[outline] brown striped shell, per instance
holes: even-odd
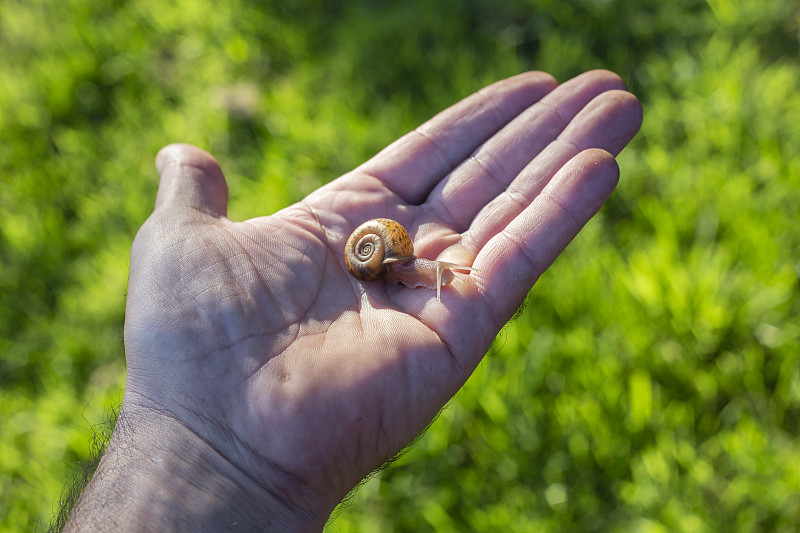
[[[354,277],[362,281],[373,281],[383,278],[387,272],[387,265],[414,257],[414,248],[410,235],[402,225],[390,219],[378,218],[366,222],[356,228],[347,241],[345,248],[345,263],[348,270]]]

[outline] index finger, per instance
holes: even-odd
[[[393,192],[409,204],[418,205],[423,202],[433,188],[453,169],[478,147],[523,111],[542,98],[559,84],[550,74],[539,72],[526,72],[489,85],[440,113],[416,129],[397,140],[356,170],[378,178]]]

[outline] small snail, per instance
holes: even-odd
[[[409,234],[403,226],[397,222],[386,218],[378,218],[362,223],[350,236],[345,247],[345,263],[348,270],[357,280],[370,281],[381,279],[391,283],[402,284],[408,287],[423,287],[436,290],[440,302],[441,287],[451,283],[455,275],[450,270],[478,271],[474,268],[442,261],[417,258],[414,254],[414,248]]]

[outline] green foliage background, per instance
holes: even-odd
[[[537,285],[522,316],[504,330],[486,360],[416,446],[390,468],[364,484],[328,526],[326,531],[790,531],[800,522],[800,323],[798,319],[800,176],[800,5],[780,0],[519,0],[299,1],[0,0],[0,532],[46,528],[74,464],[86,460],[93,428],[120,399],[124,383],[122,332],[129,245],[152,206],[156,185],[153,156],[167,142],[194,142],[218,156],[229,180],[234,220],[271,213],[356,165],[439,110],[494,80],[528,69],[548,70],[562,81],[593,67],[616,70],[643,102],[645,121],[640,135],[620,157],[622,183],[607,205]]]

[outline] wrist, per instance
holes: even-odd
[[[225,530],[248,531],[321,531],[327,517],[312,514],[286,496],[279,487],[281,483],[269,484],[255,478],[233,464],[205,440],[174,418],[149,409],[123,407],[112,438],[93,478],[76,504],[66,525],[65,531],[91,530],[96,531],[113,530],[214,531]]]

